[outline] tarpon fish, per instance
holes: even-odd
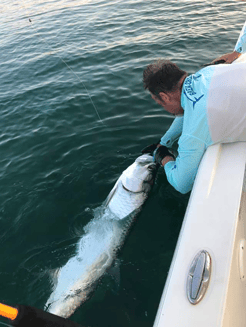
[[[129,227],[147,198],[153,184],[158,166],[153,161],[153,157],[147,154],[144,154],[136,159],[134,163],[127,168],[122,174],[109,194],[104,204],[95,210],[95,217],[84,228],[85,233],[78,242],[76,254],[58,271],[53,291],[44,308],[49,312],[59,316],[67,318],[75,311],[77,307],[87,299],[97,283],[107,270],[113,263],[116,258],[116,253],[122,245]]]

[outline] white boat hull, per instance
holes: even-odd
[[[246,235],[246,190],[243,186],[246,157],[246,141],[232,144],[220,144],[210,147],[205,154],[200,166],[190,199],[171,266],[154,325],[154,327],[172,327],[176,326],[189,327],[206,327],[210,326],[217,327],[246,327],[246,277],[244,273],[246,269],[246,253],[240,247]],[[209,286],[203,299],[196,306],[190,303],[187,296],[187,279],[191,263],[198,252],[203,250],[207,251],[211,255],[212,268]]]
[[[211,327],[246,327],[246,209],[246,179],[245,175],[246,153],[246,141],[227,144],[217,144],[208,148],[201,162],[189,202],[168,276],[155,321],[154,327]],[[192,262],[197,253],[204,250],[209,253],[211,260],[211,273],[208,287],[204,296],[200,302],[194,305],[190,302],[187,295],[187,281]],[[234,63],[246,61],[246,53]]]

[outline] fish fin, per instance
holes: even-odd
[[[54,286],[54,288],[57,284],[57,283],[59,276],[61,268],[58,268],[50,270],[49,275],[50,273],[50,278]]]
[[[111,200],[116,192],[117,188],[118,188],[119,180],[118,180],[111,191],[110,192],[107,198],[106,197],[105,206],[107,207],[109,204]]]

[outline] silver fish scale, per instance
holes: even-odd
[[[135,163],[130,166],[126,169],[118,180],[107,198],[106,203],[95,212],[95,217],[84,228],[85,233],[79,241],[76,254],[62,267],[57,275],[57,282],[55,283],[53,291],[46,303],[46,310],[59,316],[67,318],[73,313],[80,304],[86,301],[91,292],[98,281],[112,264],[115,258],[117,249],[119,249],[123,242],[128,229],[132,221],[147,198],[151,185],[151,179],[154,179],[155,173],[154,164],[151,156],[143,155],[136,159]],[[132,191],[127,190],[131,187]],[[128,217],[127,220],[122,218]],[[149,169],[151,165],[153,169]],[[125,187],[121,183],[124,182]]]
[[[116,192],[110,201],[108,205],[109,209],[114,213],[114,215],[120,219],[122,219],[129,215],[134,211],[140,208],[143,204],[147,197],[147,194],[143,192],[136,193],[130,192],[123,188],[121,181],[119,181]]]

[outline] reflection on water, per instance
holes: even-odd
[[[9,1],[3,0],[0,5],[1,78],[0,97],[0,168],[1,188],[0,192],[1,288],[2,299],[9,304],[24,303],[42,308],[49,295],[48,271],[65,264],[74,251],[75,244],[83,233],[83,229],[93,218],[93,209],[100,206],[122,172],[140,154],[140,150],[147,145],[156,142],[169,127],[173,118],[166,114],[142,88],[142,72],[146,65],[158,58],[169,58],[190,73],[200,69],[201,65],[233,49],[245,18],[245,3],[241,1],[142,1],[138,0],[114,1],[71,1],[67,0],[33,1]],[[115,285],[114,278],[108,276],[103,279],[89,301],[74,314],[71,318],[85,325],[116,325],[152,326],[182,221],[188,199],[174,192],[167,183],[164,173],[160,170],[153,192],[119,255],[121,283],[118,289]],[[104,124],[99,119],[88,94],[89,93]],[[95,311],[101,312],[98,316],[92,315]]]

